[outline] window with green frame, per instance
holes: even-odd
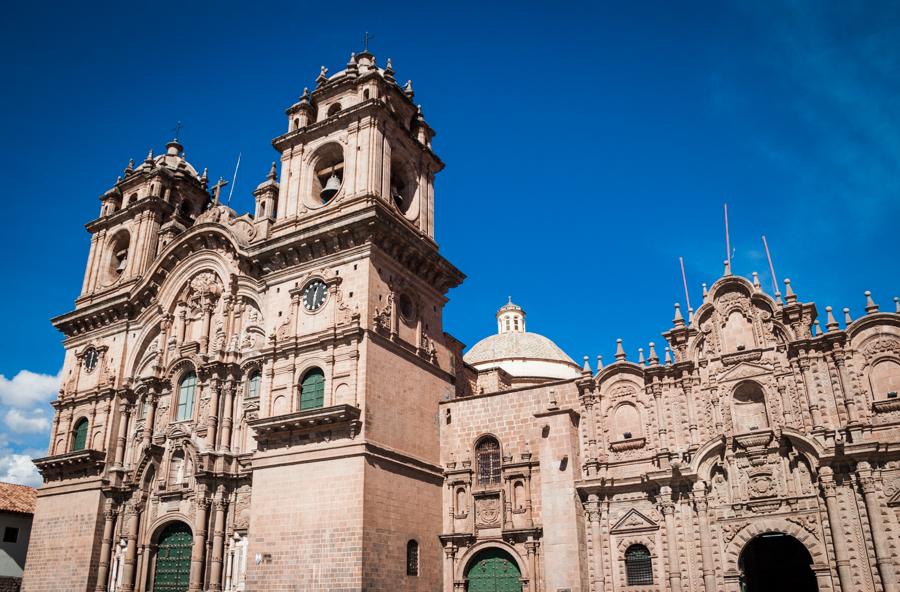
[[[325,383],[324,374],[322,370],[318,368],[313,368],[306,373],[301,382],[300,411],[322,407],[324,403],[324,387]]]
[[[72,451],[77,451],[84,450],[87,444],[88,426],[88,422],[86,418],[81,418],[75,423],[74,430],[74,435]]]
[[[259,392],[261,383],[261,373],[257,370],[252,372],[248,381],[247,398],[256,398],[259,396]]]
[[[176,421],[182,421],[192,419],[197,379],[195,372],[191,371],[183,376],[179,383],[178,399]]]

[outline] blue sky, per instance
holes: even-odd
[[[48,318],[70,310],[81,285],[89,238],[82,225],[97,215],[99,195],[111,186],[128,161],[162,149],[179,119],[187,158],[215,178],[231,176],[238,153],[244,154],[232,204],[243,212],[253,203],[250,193],[276,157],[269,140],[285,131],[284,109],[314,80],[321,65],[340,70],[368,30],[380,62],[391,56],[399,80],[411,79],[426,117],[438,133],[434,147],[448,165],[437,179],[437,238],[445,255],[469,276],[451,295],[445,328],[469,345],[495,330],[494,312],[510,295],[527,310],[529,329],[550,336],[573,357],[611,355],[620,336],[632,358],[671,325],[674,301],[684,302],[677,257],[684,256],[693,304],[700,303],[700,284],[719,278],[725,254],[722,203],[729,202],[735,273],[758,271],[767,290],[771,284],[759,235],[766,233],[780,278],[789,277],[800,298],[861,313],[867,288],[884,308],[900,290],[896,235],[900,205],[900,3],[797,2],[469,3],[328,3],[97,3],[13,3],[0,24],[4,80],[0,173],[3,183],[3,336],[0,354],[0,480],[34,481],[27,458],[44,450],[62,347]]]

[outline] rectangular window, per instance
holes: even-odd
[[[15,527],[5,527],[3,537],[3,543],[16,543],[18,539],[19,532],[19,528]]]

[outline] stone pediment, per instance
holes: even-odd
[[[725,382],[751,378],[762,376],[770,374],[772,370],[761,365],[747,362],[742,362],[722,374],[718,378],[718,382]]]
[[[659,528],[658,524],[637,510],[631,509],[616,523],[610,531],[614,533],[619,532],[630,532],[651,530],[655,530]]]

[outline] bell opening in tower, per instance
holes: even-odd
[[[314,166],[314,180],[313,195],[318,196],[322,204],[330,202],[338,193],[342,187],[344,171],[344,158],[343,151],[339,145],[331,143],[321,148],[318,153]]]

